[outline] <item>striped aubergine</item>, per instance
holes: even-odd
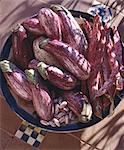
[[[72,47],[78,50],[80,53],[84,54],[85,52],[88,47],[88,43],[86,38],[82,30],[77,22],[70,12],[64,7],[60,5],[51,5],[51,9],[57,13],[61,20],[61,24],[63,39],[64,42],[69,44]]]
[[[13,64],[10,61],[6,60],[2,60],[4,61],[0,61],[0,67],[5,77],[8,84],[14,93],[20,97],[21,98],[25,100],[30,101],[32,100],[32,93],[30,88],[29,83],[26,76],[24,72],[18,68]]]
[[[27,30],[28,31],[37,35],[40,35],[45,34],[41,31],[40,27],[40,23],[38,19],[36,18],[29,18],[25,20],[24,20],[22,24]]]
[[[40,47],[40,43],[42,43],[48,39],[49,38],[44,37],[46,36],[42,36],[34,40],[33,45],[33,51],[36,59],[40,61],[42,61],[50,65],[52,65],[56,66],[60,68],[62,68],[62,67],[59,63],[54,57],[54,56],[49,53],[42,48]]]
[[[79,79],[81,80],[85,80],[89,77],[91,69],[91,66],[89,62],[85,59],[84,55],[80,54],[77,50],[71,47],[67,44],[57,40],[51,40],[53,41],[47,40],[46,41],[46,42],[40,44],[40,47],[47,51],[49,53],[53,55],[59,62],[64,68],[70,72]]]
[[[53,102],[49,94],[49,91],[42,78],[40,78],[39,74],[33,69],[26,69],[25,72],[30,84],[30,87],[32,91],[32,97],[33,97],[32,99],[34,107],[37,113],[42,120],[44,120],[48,121],[52,119],[53,117],[54,111],[54,107]]]
[[[31,60],[28,66],[28,68],[33,69],[37,69],[39,73],[42,77],[44,80],[48,80],[49,81],[54,85],[59,88],[65,90],[69,90],[74,88],[78,83],[77,79],[71,74],[66,71],[64,71],[54,66],[46,64],[43,62],[41,62],[35,59]]]
[[[28,69],[33,69],[38,71],[37,67],[38,68],[37,66],[40,61],[36,60],[37,59],[33,59],[29,62]],[[56,91],[54,87],[54,89],[53,88],[49,89],[50,91],[50,95],[52,99],[54,99],[56,94],[55,95]]]
[[[38,71],[40,74],[44,79],[49,81],[54,85],[61,89],[65,90],[69,90],[74,88],[77,84],[77,80],[74,76],[69,73],[54,66],[45,64],[44,62],[39,62],[41,63],[38,63],[37,67]]]
[[[92,115],[92,108],[90,104],[89,102],[88,104],[88,100],[86,96],[81,93],[83,92],[75,92],[71,91],[69,92],[64,92],[62,95],[63,98],[65,98],[63,99],[67,101],[68,105],[68,106],[72,111],[74,114],[78,116],[79,120],[79,121],[84,122],[86,122],[90,120]]]
[[[23,26],[18,24],[16,27],[16,28],[13,29],[12,36],[12,43],[13,57],[15,64],[20,67],[20,68],[24,70],[25,69],[27,68],[29,61],[33,58],[32,45],[29,39],[28,40],[28,36],[24,27]],[[23,61],[22,59],[23,57]]]
[[[42,8],[39,12],[38,14],[38,18],[40,22],[40,24],[41,30],[46,34],[44,35],[48,35],[46,36],[52,39],[54,39],[61,40],[62,38],[60,20],[59,16],[54,12],[50,9],[48,8]]]

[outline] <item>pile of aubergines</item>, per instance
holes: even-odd
[[[124,69],[122,59],[122,48],[119,34],[116,28],[110,28],[109,22],[103,26],[100,15],[95,16],[92,23],[83,18],[79,17],[79,23],[66,8],[60,5],[51,5],[51,8],[42,8],[35,17],[31,17],[23,21],[22,24],[18,24],[12,31],[12,45],[13,57],[9,60],[4,60],[0,61],[0,67],[10,88],[23,100],[28,101],[33,103],[33,106],[42,124],[61,127],[62,125],[66,125],[74,121],[86,123],[92,119],[92,115],[102,118],[103,117],[102,113],[105,108],[110,106],[112,112],[114,108],[114,100],[113,99],[117,91],[123,90],[124,86]],[[113,35],[112,37],[111,31]]]

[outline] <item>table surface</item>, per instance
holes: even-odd
[[[62,134],[48,133],[43,142],[37,149],[48,150],[124,150],[124,97],[115,110],[113,115],[106,118],[99,123],[93,126],[83,130],[79,132],[67,134]],[[47,7],[52,4],[61,4],[67,8],[77,10],[83,11],[87,12],[88,8],[92,6],[95,0],[37,0],[0,0],[0,49],[1,49],[6,39],[10,33],[12,28],[19,22],[23,21],[23,19],[36,13],[43,7]],[[0,96],[0,150],[36,150],[29,145],[24,143],[16,138],[14,135],[22,120],[18,117],[16,115],[9,107],[6,103],[1,93]],[[124,29],[124,0],[98,0],[99,2],[104,4],[111,8],[112,11],[114,15],[110,25],[118,27],[122,40],[124,43],[124,34],[121,33]]]

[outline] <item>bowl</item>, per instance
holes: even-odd
[[[7,83],[2,72],[1,73],[1,79],[0,77],[1,88],[3,95],[4,96],[6,101],[10,107],[21,119],[26,121],[30,124],[34,126],[42,128],[42,130],[50,132],[56,132],[63,133],[72,132],[76,132],[85,128],[92,126],[101,121],[106,117],[109,115],[109,109],[111,108],[107,107],[103,112],[103,119],[101,119],[93,115],[92,120],[90,122],[86,123],[80,123],[82,122],[77,123],[69,124],[65,126],[59,127],[54,127],[42,125],[39,120],[26,111],[17,103],[15,98],[12,94],[10,90],[7,85]],[[8,59],[11,52],[12,40],[12,35],[10,35],[6,41],[3,48],[0,56],[0,60],[7,59]],[[79,18],[80,16],[91,22],[93,21],[93,16],[87,13],[73,10],[70,10],[70,11],[74,17]],[[115,108],[118,105],[121,100],[121,98],[124,94],[124,91],[120,91],[115,97],[114,100]],[[123,49],[124,51],[124,46]]]

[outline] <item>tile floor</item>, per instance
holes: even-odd
[[[38,149],[47,150],[124,150],[124,98],[116,109],[114,115],[105,119],[101,122],[93,126],[83,130],[79,132],[68,134],[58,134],[48,133],[45,139]],[[10,1],[9,0],[0,1],[0,14],[2,14],[0,17],[0,48],[2,48],[5,40],[9,34],[14,25],[21,21],[26,17],[36,13],[41,7],[49,5],[53,3],[58,3],[63,5],[70,9],[80,10],[85,11],[92,5],[93,1],[94,0],[44,0],[46,1],[40,0],[17,0],[19,1],[14,0]],[[8,106],[3,98],[2,94],[0,94],[0,150],[34,150],[37,148],[32,148],[30,145],[26,144],[14,137],[16,131],[21,122],[21,119],[17,117],[17,116]],[[122,40],[124,43],[124,35],[122,31],[124,30],[124,0],[96,0],[107,5],[111,7],[115,13],[111,24],[117,26],[121,35]]]

